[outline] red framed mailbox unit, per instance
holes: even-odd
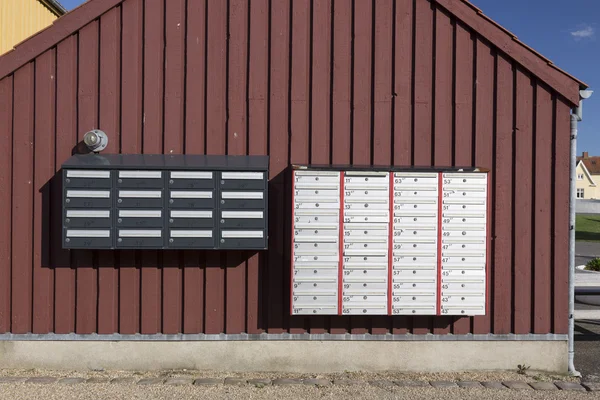
[[[463,316],[486,315],[489,226],[489,196],[487,171],[472,168],[424,169],[294,166],[292,170],[292,228],[291,315],[452,315]]]

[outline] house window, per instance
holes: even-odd
[[[584,198],[584,189],[577,189],[577,198],[582,199]]]
[[[584,176],[583,174],[578,174],[577,179],[579,180],[583,180]]]

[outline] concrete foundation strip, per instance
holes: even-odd
[[[195,379],[191,377],[151,378],[136,379],[132,377],[123,377],[111,379],[98,377],[86,379],[78,377],[71,377],[59,378],[47,376],[29,377],[4,376],[0,378],[0,384],[30,384],[35,385],[46,384],[70,385],[83,384],[158,385],[179,386],[183,385],[206,386],[222,385],[251,386],[265,386],[270,385],[275,386],[296,385],[300,384],[322,386],[341,385],[371,385],[386,389],[412,387],[417,387],[433,389],[470,390],[504,390],[509,389],[517,391],[527,390],[546,391],[550,390],[575,391],[586,391],[593,392],[600,391],[600,383],[590,382],[579,383],[575,382],[527,382],[521,381],[491,382],[409,381],[396,381],[388,380],[368,381],[345,379],[332,381],[320,379],[292,379],[286,378],[269,380],[265,379],[224,378],[201,378]]]

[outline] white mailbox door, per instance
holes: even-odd
[[[343,177],[342,199],[343,207],[343,260],[342,315],[387,315],[389,311],[389,273],[390,199],[389,172],[367,171],[345,171]]]
[[[392,296],[391,301],[392,315],[437,315],[438,286],[439,217],[439,173],[395,172],[393,178],[393,197],[394,201],[393,220],[392,278],[390,283]]]
[[[453,172],[394,172],[371,170],[350,170],[342,171],[301,169],[293,171],[293,209],[291,314],[296,315],[441,315],[463,316],[486,315],[486,276],[488,229],[488,178],[486,173],[457,171]]]
[[[291,311],[292,315],[337,315],[339,311],[339,286],[341,183],[341,173],[336,171],[320,171],[293,171],[293,214]]]
[[[441,274],[441,295],[440,314],[445,315],[469,316],[474,315],[485,315],[486,304],[487,214],[487,200],[488,184],[487,173],[443,173],[442,191],[443,195],[442,219]]]

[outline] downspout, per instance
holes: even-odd
[[[576,168],[577,146],[578,122],[582,121],[582,112],[583,100],[591,97],[593,92],[589,90],[582,90],[580,93],[580,99],[579,106],[573,109],[571,114],[570,157],[570,190],[569,213],[569,294],[568,325],[568,365],[569,373],[574,376],[582,376],[575,368],[574,363],[574,311],[575,301],[574,297],[575,287],[575,238],[576,204]]]

